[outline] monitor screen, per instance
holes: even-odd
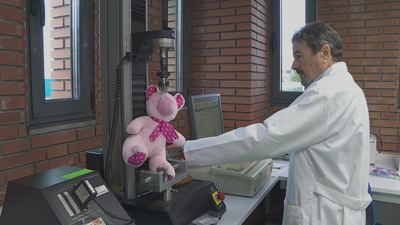
[[[217,136],[224,133],[224,129],[222,113],[221,102],[221,98],[219,92],[214,94],[209,94],[201,95],[189,96],[188,110],[188,114],[190,133],[190,139],[195,139],[208,137]]]

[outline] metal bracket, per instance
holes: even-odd
[[[188,166],[186,161],[174,160],[168,160],[175,169],[175,176],[172,180],[164,179],[164,172],[162,171],[157,172],[145,171],[144,170],[140,171],[140,188],[144,190],[149,190],[159,192],[161,192],[166,189],[172,186],[182,180],[188,176]]]

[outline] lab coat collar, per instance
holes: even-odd
[[[337,62],[320,74],[310,85],[310,86],[316,83],[316,82],[324,77],[328,76],[333,75],[344,70],[347,72],[347,67],[345,63],[343,62]]]

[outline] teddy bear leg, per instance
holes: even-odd
[[[157,170],[157,168],[162,168],[166,169],[168,177],[171,180],[175,175],[175,170],[172,166],[165,158],[165,155],[164,157],[156,155],[149,159],[150,172],[151,171],[156,172]]]
[[[137,167],[143,164],[143,162],[147,159],[148,153],[147,147],[141,144],[138,144],[134,146],[129,150],[125,152],[124,151],[123,157],[125,162],[135,167]]]

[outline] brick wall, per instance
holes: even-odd
[[[269,1],[262,0],[250,1],[235,0],[231,1],[218,1],[190,0],[190,41],[189,45],[190,69],[190,85],[189,94],[194,95],[220,92],[223,105],[223,114],[226,131],[263,121],[269,114],[268,107],[269,103],[269,45]]]
[[[0,116],[0,191],[5,191],[7,182],[22,177],[47,170],[65,165],[73,165],[85,168],[85,151],[102,146],[102,134],[100,110],[100,85],[99,62],[99,20],[98,15],[99,7],[98,0],[93,0],[95,41],[95,73],[93,79],[95,85],[96,125],[35,135],[27,134],[27,125],[29,117],[28,100],[28,80],[27,59],[26,0],[0,0]],[[4,199],[4,195],[0,195],[0,201]]]
[[[398,115],[399,57],[399,48],[400,2],[396,0],[375,0],[373,1],[357,0],[323,1],[319,0],[317,6],[317,20],[327,22],[341,35],[344,46],[344,60],[348,65],[349,70],[359,86],[363,89],[367,99],[370,114],[371,132],[379,135],[383,142],[383,151],[390,152],[394,152],[396,145],[396,135],[400,126]]]

